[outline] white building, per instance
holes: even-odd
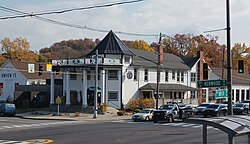
[[[241,74],[237,73],[237,70],[232,70],[232,101],[236,103],[237,102],[241,102],[245,100],[250,100],[250,92],[249,94],[250,88],[250,75],[248,74]],[[220,68],[212,68],[212,72],[210,75],[210,79],[213,80],[223,79],[227,78],[227,72],[224,68],[223,70]],[[214,92],[216,90],[214,89],[210,89],[209,94],[210,96],[214,96]],[[221,88],[216,88],[216,89],[220,89]],[[225,89],[227,88],[225,87],[224,87]],[[223,87],[222,88],[223,90]]]
[[[17,91],[16,87],[24,86],[39,85],[45,85],[46,81],[46,79],[50,79],[50,74],[44,73],[43,74],[39,76],[38,73],[38,64],[25,62],[21,62],[9,60],[1,66],[0,71],[0,101],[3,102],[8,101],[12,101],[17,99],[20,98],[20,101],[26,100],[30,100],[35,96],[41,92],[38,89],[36,92],[26,91],[28,89],[18,89]],[[43,68],[45,69],[45,64],[42,64]],[[29,94],[26,93],[28,92]],[[28,97],[26,96],[29,95]]]
[[[101,106],[104,102],[109,106],[119,109],[122,105],[126,106],[131,98],[140,98],[144,97],[153,99],[156,92],[157,68],[157,53],[128,48],[111,30],[101,42],[97,45],[95,49],[88,54],[86,58],[63,60],[52,60],[53,70],[63,72],[63,94],[66,99],[66,105],[81,105],[85,107],[88,106],[93,105],[95,84],[95,53],[98,49],[98,80],[97,84],[98,90],[98,102]],[[159,96],[159,105],[166,102],[176,100],[188,103],[190,102],[194,102],[193,97],[197,102],[196,84],[198,75],[192,73],[197,73],[197,69],[199,59],[197,58],[186,60],[171,54],[164,53],[164,61],[160,68]],[[51,85],[51,98],[50,103],[55,105],[55,100],[54,85]],[[55,73],[53,72],[51,82],[53,84]]]

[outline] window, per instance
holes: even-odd
[[[239,89],[236,89],[236,102],[239,102]]]
[[[249,90],[247,90],[246,95],[246,100],[249,100],[250,96],[249,94]]]
[[[137,68],[134,68],[134,80],[137,81]]]
[[[184,72],[182,70],[181,75],[181,82],[184,82]]]
[[[91,76],[90,71],[87,71],[87,80],[91,80]]]
[[[148,69],[145,69],[144,74],[144,81],[148,81]]]
[[[130,57],[125,57],[125,63],[130,63]]]
[[[172,80],[175,80],[175,71],[172,71]]]
[[[109,91],[108,94],[108,100],[111,101],[118,101],[118,92],[116,91]]]
[[[196,73],[191,73],[191,82],[196,82]]]
[[[71,73],[70,76],[70,80],[77,80],[77,77],[76,73]]]
[[[241,101],[244,101],[245,99],[245,90],[241,90]]]
[[[118,70],[108,70],[108,80],[118,80]]]
[[[180,82],[180,73],[181,72],[177,71],[177,82]]]
[[[168,82],[168,71],[166,69],[165,74],[165,81]]]

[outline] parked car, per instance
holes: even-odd
[[[249,112],[249,105],[246,103],[238,103],[234,105],[233,108],[233,113],[236,114],[248,114]]]
[[[178,106],[180,107],[178,108],[182,110],[182,114],[183,113],[187,116],[185,117],[189,117],[193,115],[194,115],[194,110],[195,110],[192,104],[179,104]]]
[[[204,112],[207,107],[207,106],[211,105],[208,103],[203,103],[199,105],[195,108],[195,114],[198,115],[203,115]]]
[[[0,103],[0,116],[15,116],[16,112],[16,109],[15,104],[9,103]]]
[[[249,106],[249,111],[250,109],[250,100],[244,100],[243,103],[247,103]]]
[[[211,116],[218,116],[222,115],[226,116],[228,114],[228,110],[226,105],[224,104],[210,104],[205,110],[203,114],[204,117]]]
[[[132,119],[135,121],[147,121],[152,120],[153,112],[155,109],[144,109],[140,112],[136,113],[132,115]]]

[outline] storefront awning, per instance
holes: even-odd
[[[162,91],[178,91],[182,92],[189,91],[198,91],[199,89],[187,86],[180,84],[159,84],[159,90]],[[157,89],[157,84],[155,83],[149,83],[145,85],[140,88],[139,90],[144,91],[156,91]]]

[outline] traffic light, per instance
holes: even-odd
[[[208,79],[208,64],[207,63],[203,63],[203,79],[206,80]]]
[[[238,60],[238,73],[244,73],[244,60]]]
[[[39,64],[39,69],[38,76],[41,76],[42,74],[43,69],[43,65]]]

